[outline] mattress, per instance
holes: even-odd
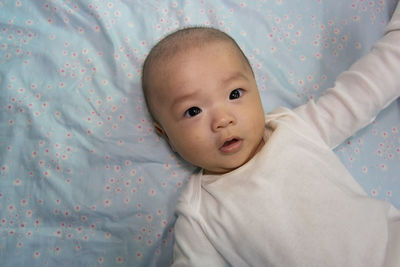
[[[167,266],[171,263],[174,238],[175,204],[189,177],[196,169],[171,151],[165,141],[155,132],[143,98],[140,81],[142,64],[151,47],[161,38],[179,28],[195,25],[212,26],[227,32],[238,42],[252,64],[266,114],[278,106],[293,108],[321,95],[334,84],[335,78],[369,50],[374,42],[381,37],[398,0],[333,0],[287,1],[283,0],[163,1],[154,0],[130,1],[71,0],[27,1],[1,0],[0,5],[0,260],[2,266]],[[374,122],[336,148],[335,152],[358,182],[371,197],[388,201],[400,208],[400,100],[396,100],[378,116]]]

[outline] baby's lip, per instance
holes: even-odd
[[[227,138],[220,147],[219,150],[224,153],[227,154],[231,154],[237,152],[241,148],[243,141],[241,138],[235,137],[229,137],[231,138]]]

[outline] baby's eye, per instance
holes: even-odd
[[[243,94],[243,89],[239,89],[241,88],[233,90],[230,94],[229,99],[232,100],[240,98]]]
[[[192,107],[187,110],[186,111],[184,115],[186,117],[193,117],[199,114],[200,112],[201,114],[201,109],[197,107]]]

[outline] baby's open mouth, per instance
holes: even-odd
[[[225,141],[223,145],[220,147],[220,151],[224,153],[228,153],[228,154],[236,152],[240,149],[242,144],[242,140],[237,138],[232,138],[232,139]]]
[[[234,138],[233,139],[225,142],[222,147],[225,147],[230,145],[238,141],[238,139]]]

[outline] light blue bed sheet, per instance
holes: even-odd
[[[179,27],[191,25],[209,25],[225,30],[235,38],[249,58],[254,69],[266,113],[279,105],[294,107],[320,95],[332,85],[336,76],[369,50],[374,41],[380,37],[397,2],[393,0],[291,0],[159,1],[155,0],[131,1],[70,0],[34,1],[0,0],[0,266],[168,266],[172,259],[174,208],[178,196],[194,168],[181,161],[155,133],[145,106],[140,86],[141,64],[152,45],[163,36]],[[371,197],[387,200],[400,208],[400,101],[396,100],[373,123],[338,147],[336,153]]]

